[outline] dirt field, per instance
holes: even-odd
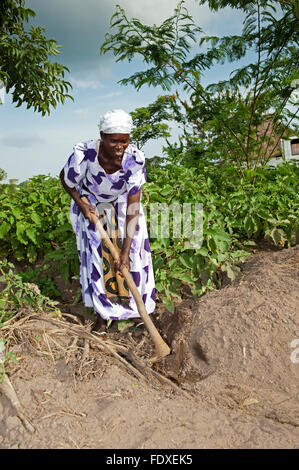
[[[106,335],[96,338],[109,344],[123,346],[125,363],[101,350],[92,342],[68,332],[68,327],[74,327],[70,317],[62,319],[66,327],[59,327],[24,313],[6,331],[9,349],[13,351],[20,361],[11,367],[10,379],[23,406],[24,414],[36,431],[28,433],[5,394],[0,395],[0,448],[70,448],[143,449],[254,448],[299,448],[299,353],[291,342],[299,338],[299,281],[298,277],[299,247],[276,251],[264,250],[253,255],[243,266],[243,276],[239,284],[208,293],[200,299],[186,298],[177,306],[174,314],[163,312],[155,321],[173,350],[172,355],[155,365],[156,376],[140,368],[131,374],[128,369],[130,347],[144,365],[152,353],[151,343],[147,333],[134,329],[121,333],[112,327]],[[162,376],[171,380],[172,386],[163,381]],[[87,322],[80,330],[89,331]]]

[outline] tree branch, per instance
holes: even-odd
[[[276,149],[278,144],[279,144],[282,137],[285,131],[285,129],[284,129],[280,135],[275,145],[272,149],[268,158],[267,158],[265,163],[267,164],[270,159],[272,158],[273,154]],[[299,111],[299,106],[296,111],[292,117],[291,117],[289,121],[286,125],[285,128],[287,128],[289,127],[291,123],[294,119],[298,113]]]
[[[257,6],[258,34],[258,54],[257,69],[257,73],[255,78],[255,82],[251,110],[250,118],[248,126],[247,142],[246,146],[247,160],[247,168],[249,168],[249,153],[250,139],[250,135],[255,108],[257,97],[256,99],[256,94],[258,83],[260,71],[261,48],[261,39],[260,18],[260,4],[259,1]]]

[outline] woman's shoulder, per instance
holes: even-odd
[[[91,139],[89,140],[77,142],[74,146],[74,154],[77,159],[84,160],[91,160],[91,161],[95,160],[96,156],[96,151],[97,139]]]
[[[134,144],[129,144],[128,149],[127,147],[128,155],[138,164],[143,164],[145,161],[145,156],[143,152]]]
[[[97,139],[91,139],[89,140],[77,142],[74,146],[74,150],[82,151],[86,151],[90,149],[95,149],[96,147]]]
[[[125,152],[125,156],[123,160],[122,167],[125,172],[130,175],[137,172],[139,170],[143,167],[144,167],[145,162],[145,158],[143,152],[137,148],[134,144],[129,144]]]

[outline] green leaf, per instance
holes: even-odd
[[[19,219],[22,213],[20,209],[17,207],[12,207],[12,213],[16,219]]]
[[[37,250],[34,246],[30,245],[29,245],[27,249],[27,258],[28,258],[30,263],[32,263],[36,261],[37,255]]]
[[[247,234],[250,235],[253,233],[255,228],[253,218],[250,216],[246,216],[244,219],[244,228]]]
[[[26,228],[26,235],[35,245],[37,244],[37,240],[36,237],[37,231],[35,229],[31,228]]]
[[[229,249],[230,245],[229,242],[223,241],[218,241],[217,244],[218,247],[221,252],[226,253]]]
[[[9,231],[11,227],[11,225],[4,221],[4,222],[1,223],[0,228],[0,239],[3,239],[5,236]]]
[[[192,284],[194,284],[194,282],[190,275],[186,274],[188,273],[173,273],[173,278],[182,280],[183,281]]]
[[[184,266],[188,268],[192,268],[193,267],[194,255],[193,253],[184,253],[179,256],[179,260]]]
[[[198,254],[201,254],[199,255],[206,257],[204,256],[208,256],[208,249],[206,247],[202,247],[198,250]]]
[[[244,245],[249,246],[256,246],[256,242],[252,240],[247,240],[249,241],[244,241]]]
[[[168,261],[166,265],[167,268],[171,268],[177,265],[177,261],[176,259],[172,259]]]
[[[120,332],[124,332],[127,329],[135,325],[136,324],[132,321],[128,320],[121,320],[123,321],[118,321],[117,327]]]
[[[223,263],[226,259],[227,261],[228,255],[227,253],[223,254],[225,253],[219,253],[217,256],[217,261],[222,263],[222,261]]]
[[[231,239],[230,235],[224,231],[218,230],[215,236],[216,240],[217,240],[225,242],[230,243]]]
[[[16,232],[18,240],[23,244],[27,245],[28,244],[28,240],[24,237],[24,234],[26,230],[26,226],[21,222],[17,222],[17,230]]]
[[[159,292],[163,292],[164,290],[164,288],[161,282],[156,282],[155,285],[157,291]]]
[[[275,245],[282,245],[284,244],[286,240],[286,236],[285,232],[281,229],[274,228],[269,234]]]
[[[229,278],[234,282],[240,279],[241,275],[241,270],[237,266],[229,265],[225,265],[222,270],[224,270],[226,271]]]
[[[213,253],[217,251],[217,245],[215,239],[210,237],[210,238],[207,239],[207,243],[209,250]]]
[[[174,313],[175,307],[173,302],[170,297],[167,297],[163,298],[163,303],[166,307],[167,309],[173,313]]]
[[[163,258],[161,257],[163,256],[155,256],[153,259],[153,266],[155,271],[163,266],[164,262]]]
[[[163,188],[160,193],[162,196],[166,196],[172,194],[174,190],[173,186],[172,186],[168,184],[166,184]]]
[[[41,219],[39,215],[35,212],[34,211],[31,215],[31,219],[35,222],[36,225],[41,226]]]
[[[177,289],[174,287],[170,285],[167,289],[166,293],[168,294],[168,293],[179,298],[181,298],[181,293],[179,289]]]

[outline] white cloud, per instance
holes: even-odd
[[[138,0],[140,1],[132,0],[119,0],[118,2],[122,8],[124,8],[128,16],[133,16],[149,24],[159,24],[172,15],[180,0]],[[195,0],[186,0],[184,5],[191,15],[200,13],[201,22],[204,22],[211,17],[211,13],[207,6],[199,6]]]
[[[172,0],[138,0],[140,1],[132,0],[121,0],[118,2],[120,5],[124,9],[129,16],[135,17],[149,24],[158,24],[165,20],[168,17],[172,15],[177,3],[176,1]]]
[[[99,97],[99,98],[104,99],[117,97],[122,95],[124,93],[120,92],[113,92],[109,93],[105,95]]]
[[[94,89],[94,90],[102,87],[103,86],[99,81],[87,79],[78,79],[74,77],[70,77],[70,82],[74,85],[79,88],[86,89]]]
[[[89,107],[85,107],[87,108],[78,108],[74,110],[74,114],[75,114],[81,117],[88,117],[90,115],[90,111],[91,111]]]
[[[83,106],[79,107],[73,111],[74,114],[82,118],[87,118],[87,117],[91,118],[95,116],[98,116],[102,111],[103,113],[105,108],[103,106],[101,110],[100,104],[102,100],[117,98],[123,95],[123,92],[119,91],[112,91],[112,92],[102,95],[93,97],[93,104],[92,104],[88,106]],[[114,106],[114,102],[112,101],[112,102]]]
[[[33,135],[27,134],[22,134],[18,132],[19,133],[12,133],[4,135],[1,140],[2,144],[7,147],[22,148],[28,148],[36,146],[41,144],[45,141],[41,137],[31,134]]]

